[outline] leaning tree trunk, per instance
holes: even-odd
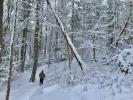
[[[2,61],[2,57],[3,43],[3,4],[4,0],[0,0],[0,64]]]
[[[65,38],[67,43],[74,55],[77,61],[80,66],[80,67],[83,72],[83,66],[85,66],[85,65],[82,60],[80,56],[76,50],[76,49],[73,44],[70,38],[66,32],[64,28],[63,24],[57,15],[54,11],[49,0],[47,0],[47,3],[52,11],[56,20],[58,24],[61,28],[62,34],[63,32],[64,38]]]
[[[9,68],[8,78],[7,85],[7,89],[6,96],[5,100],[9,100],[9,97],[11,85],[12,72],[13,64],[13,56],[14,44],[16,29],[16,23],[17,9],[17,0],[15,0],[14,3],[15,4],[14,11],[15,13],[13,19],[13,30],[11,36],[11,41],[10,48],[9,61],[9,65],[10,63]]]
[[[37,5],[35,6],[37,6],[36,10],[37,8],[36,13],[36,23],[35,30],[34,43],[34,59],[33,57],[34,60],[32,72],[31,77],[31,81],[34,82],[35,80],[36,72],[38,63],[39,51],[40,45],[39,47],[40,43],[39,36],[40,38],[39,34],[40,35],[39,33],[40,29],[39,14],[38,11],[40,11],[40,6],[38,5],[42,5],[40,3],[42,2],[39,0],[37,0]]]

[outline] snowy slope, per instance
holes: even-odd
[[[32,71],[27,71],[24,73],[20,75],[20,73],[16,78],[16,80],[12,82],[11,97],[11,99],[9,100],[133,100],[133,95],[132,97],[133,91],[132,87],[127,88],[128,83],[125,87],[122,87],[123,91],[121,91],[113,90],[116,92],[112,92],[113,88],[117,89],[116,88],[116,86],[119,84],[109,85],[112,77],[116,77],[114,76],[109,76],[112,74],[106,73],[105,74],[104,68],[103,72],[102,72],[101,68],[95,67],[91,65],[89,65],[91,71],[90,72],[88,77],[90,77],[86,83],[82,83],[73,86],[61,85],[65,83],[59,84],[58,85],[59,81],[62,82],[63,80],[59,77],[61,74],[60,72],[64,70],[64,75],[63,73],[62,76],[68,74],[67,70],[64,68],[68,67],[63,63],[56,63],[58,64],[53,64],[50,66],[42,66],[38,68],[37,73],[37,78],[35,83],[30,83],[29,80],[29,76],[31,72]],[[46,74],[46,78],[43,86],[39,86],[39,80],[38,76],[39,72],[43,69],[45,69]],[[5,96],[5,87],[2,87],[1,91],[0,89],[0,100],[4,100]],[[95,69],[100,70],[101,70],[100,72],[96,72]],[[123,76],[124,79],[127,77]]]

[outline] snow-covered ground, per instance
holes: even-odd
[[[63,62],[61,63],[51,64],[50,66],[44,65],[38,68],[37,73],[36,82],[34,83],[30,83],[29,80],[31,72],[32,71],[26,71],[26,72],[22,74],[18,74],[14,81],[12,82],[11,95],[10,94],[11,98],[10,100],[133,100],[133,85],[132,87],[130,80],[128,83],[127,80],[129,76],[124,76],[122,73],[120,78],[117,77],[117,75],[112,74],[108,72],[107,73],[107,68],[100,68],[98,67],[102,65],[96,64],[89,64],[89,70],[88,72],[86,71],[88,74],[87,78],[85,75],[84,80],[83,82],[82,79],[83,81],[82,77],[80,80],[80,75],[75,76],[72,77],[74,78],[78,78],[72,83],[74,84],[75,85],[67,85],[67,82],[69,82],[67,79],[69,72],[66,67],[69,67]],[[39,86],[39,79],[38,75],[42,69],[44,69],[46,73],[46,79],[44,80],[44,84],[43,86]],[[0,100],[6,100],[4,99],[5,97],[6,87],[4,86],[3,85],[0,89]],[[75,64],[77,70],[75,73],[79,74],[78,71],[80,72],[80,68]],[[75,84],[74,83],[78,83],[80,84]]]

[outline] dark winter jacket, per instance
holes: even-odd
[[[39,75],[40,78],[43,79],[45,78],[45,73],[43,72],[42,71]]]

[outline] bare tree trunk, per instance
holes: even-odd
[[[27,40],[28,26],[28,19],[26,22],[26,27],[24,24],[25,28],[24,27],[22,37],[22,41],[21,54],[21,72],[24,72],[25,61],[26,57],[27,43],[26,44]],[[30,6],[25,3],[23,3],[23,9],[27,9],[22,12],[22,16],[23,18],[22,17],[24,23],[25,19],[27,19],[29,17],[30,11],[26,10],[30,8]],[[30,4],[30,0],[28,0],[29,5]],[[22,0],[24,1],[26,0]]]
[[[68,44],[66,44],[67,46],[68,55],[69,67],[71,73],[71,61],[70,54],[70,50]]]
[[[42,50],[43,52],[43,21],[44,20],[40,19],[40,38],[39,43],[40,41],[39,45],[40,43],[40,52],[43,54]],[[42,0],[41,2],[41,6],[40,4],[41,8],[40,10],[43,14],[42,15],[44,16],[44,13],[42,12],[45,12],[43,9],[44,4]]]
[[[84,5],[85,1],[83,0],[82,9],[82,43],[83,45],[84,36],[85,28],[84,23],[84,19],[85,15],[84,12],[85,8]],[[84,54],[84,49],[82,47],[81,54],[83,60]]]
[[[9,58],[10,62],[9,71],[8,79],[7,86],[6,99],[4,100],[9,100],[10,89],[11,87],[11,81],[12,71],[13,63],[12,65],[13,61],[13,47],[14,43],[12,43],[10,49],[11,49],[10,52],[10,60]]]
[[[9,97],[11,85],[12,72],[13,62],[13,54],[14,46],[14,42],[16,31],[16,24],[17,10],[17,0],[14,1],[15,7],[14,6],[15,10],[14,9],[15,12],[13,20],[14,20],[13,23],[13,30],[11,36],[11,40],[10,49],[9,62],[10,60],[9,71],[8,75],[7,88],[6,96],[5,100],[9,100]]]
[[[73,45],[74,43],[74,23],[75,25],[74,18],[75,14],[74,7],[75,2],[74,4],[75,0],[72,0],[72,12],[71,25],[72,23],[71,28],[72,33],[71,38]],[[70,49],[70,58],[72,62],[73,56],[73,51],[72,53]]]
[[[114,17],[114,21],[115,19],[114,26],[114,31],[115,31],[113,35],[113,39],[114,45],[113,43],[114,47],[117,47],[117,42],[116,41],[118,33],[118,0],[114,0],[113,2],[114,10],[113,9]]]
[[[25,61],[26,55],[26,47],[27,49],[26,39],[27,35],[26,37],[27,33],[27,28],[24,28],[23,33],[23,38],[21,50],[21,72],[24,72]]]
[[[51,53],[52,49],[52,28],[51,31],[49,42],[48,53],[49,53],[48,56],[49,54],[49,59],[48,63],[50,66],[51,62],[51,55],[52,51]]]
[[[92,47],[93,51],[93,59],[96,63],[96,51],[95,40],[96,42],[95,36],[96,38],[95,34],[95,32],[92,38],[94,39],[92,39],[93,43],[93,49]]]
[[[48,38],[48,34],[46,34],[45,37],[45,56],[48,61],[49,56],[48,55],[48,46],[49,42]],[[48,25],[46,25],[46,32],[50,31],[49,30]],[[48,3],[47,5],[47,12],[48,10]],[[48,20],[48,17],[45,18]]]
[[[2,61],[2,51],[4,47],[3,46],[3,33],[4,35],[3,30],[3,4],[4,0],[0,0],[0,65]]]
[[[45,40],[45,56],[47,60],[48,57],[48,35],[46,33]]]
[[[8,14],[7,17],[7,26],[5,30],[5,33],[10,31],[10,20],[12,8],[11,7],[11,2],[12,1],[8,0],[7,7]]]
[[[55,54],[55,59],[57,59],[57,55],[58,47],[58,42],[59,36],[58,38],[59,33],[57,32],[57,28],[55,31],[56,31],[55,34],[55,50],[54,48]],[[55,12],[59,11],[56,9],[58,9],[57,6],[57,0],[55,0]],[[56,24],[57,26],[57,21]]]
[[[59,38],[59,34],[60,33],[56,32],[55,37],[55,50],[54,48],[55,54],[55,59],[57,59],[57,55],[58,47]]]
[[[36,23],[35,30],[34,43],[34,56],[33,60],[34,60],[32,72],[31,77],[31,81],[34,82],[35,80],[36,72],[38,64],[39,53],[40,43],[39,39],[40,37],[40,32],[39,34],[40,30],[40,26],[39,17],[38,11],[40,11],[40,6],[39,6],[41,2],[40,0],[37,0],[37,5],[35,6],[37,6],[36,10],[37,8],[36,15]]]
[[[33,83],[35,80],[36,72],[38,63],[39,51],[39,43],[38,36],[39,34],[37,28],[35,32],[34,43],[34,55],[33,60],[34,60],[32,72],[31,79]]]
[[[75,14],[74,9],[74,0],[72,0],[72,18],[71,25],[72,23],[71,28],[72,32],[73,32],[74,32],[74,26],[75,22],[74,21],[74,12]],[[71,36],[72,39],[73,44],[74,42],[74,38],[73,33],[72,33],[72,38]]]

